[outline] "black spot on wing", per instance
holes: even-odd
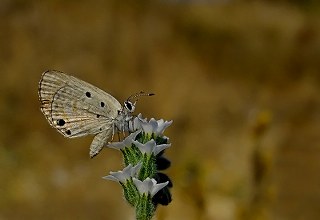
[[[65,121],[63,119],[59,119],[56,121],[58,126],[62,126],[65,125]]]
[[[86,92],[86,96],[89,98],[91,98],[91,93],[90,92]]]

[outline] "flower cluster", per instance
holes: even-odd
[[[170,148],[169,138],[163,135],[165,129],[172,124],[172,121],[156,120],[153,118],[149,120],[143,119],[140,113],[129,125],[129,134],[123,141],[110,143],[108,146],[121,151],[123,155],[125,167],[122,171],[114,172],[110,172],[110,175],[103,177],[105,179],[112,180],[120,183],[123,188],[124,196],[128,203],[135,207],[136,211],[136,218],[142,220],[151,219],[155,211],[158,204],[167,205],[171,202],[171,197],[170,188],[172,187],[172,183],[168,176],[160,171],[167,169],[170,165],[170,161],[163,156],[165,149]]]

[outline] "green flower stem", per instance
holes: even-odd
[[[136,207],[136,219],[139,220],[149,220],[153,217],[155,210],[155,208],[152,202],[152,200],[150,194],[146,195],[147,194],[142,194]]]
[[[156,158],[153,154],[151,155],[144,154],[143,157],[142,162],[142,166],[140,170],[139,177],[137,177],[141,180],[143,180],[147,178],[148,177],[153,178],[156,172],[156,166],[155,161],[156,163]]]
[[[141,153],[138,148],[133,145],[134,146],[128,147],[120,151],[123,153],[124,161],[125,165],[128,166],[130,164],[135,165],[139,163],[141,159]]]
[[[130,205],[135,206],[137,202],[137,197],[138,199],[140,195],[135,185],[132,180],[128,180],[125,184],[119,183],[122,185],[124,193],[124,196],[129,203]]]

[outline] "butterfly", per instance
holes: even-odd
[[[155,94],[141,92],[130,96],[125,102],[123,106],[111,95],[96,87],[75,77],[66,74],[60,71],[50,70],[43,73],[40,80],[38,93],[41,106],[41,110],[51,126],[57,129],[64,137],[72,138],[90,135],[94,135],[89,154],[91,158],[97,155],[107,143],[110,137],[113,139],[114,132],[122,132],[129,131],[129,122],[132,122],[133,118],[132,114],[135,109],[136,102],[140,96],[150,96]]]

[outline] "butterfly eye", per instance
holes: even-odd
[[[124,104],[126,108],[129,112],[133,112],[134,110],[135,109],[133,104],[129,101],[125,101]]]

